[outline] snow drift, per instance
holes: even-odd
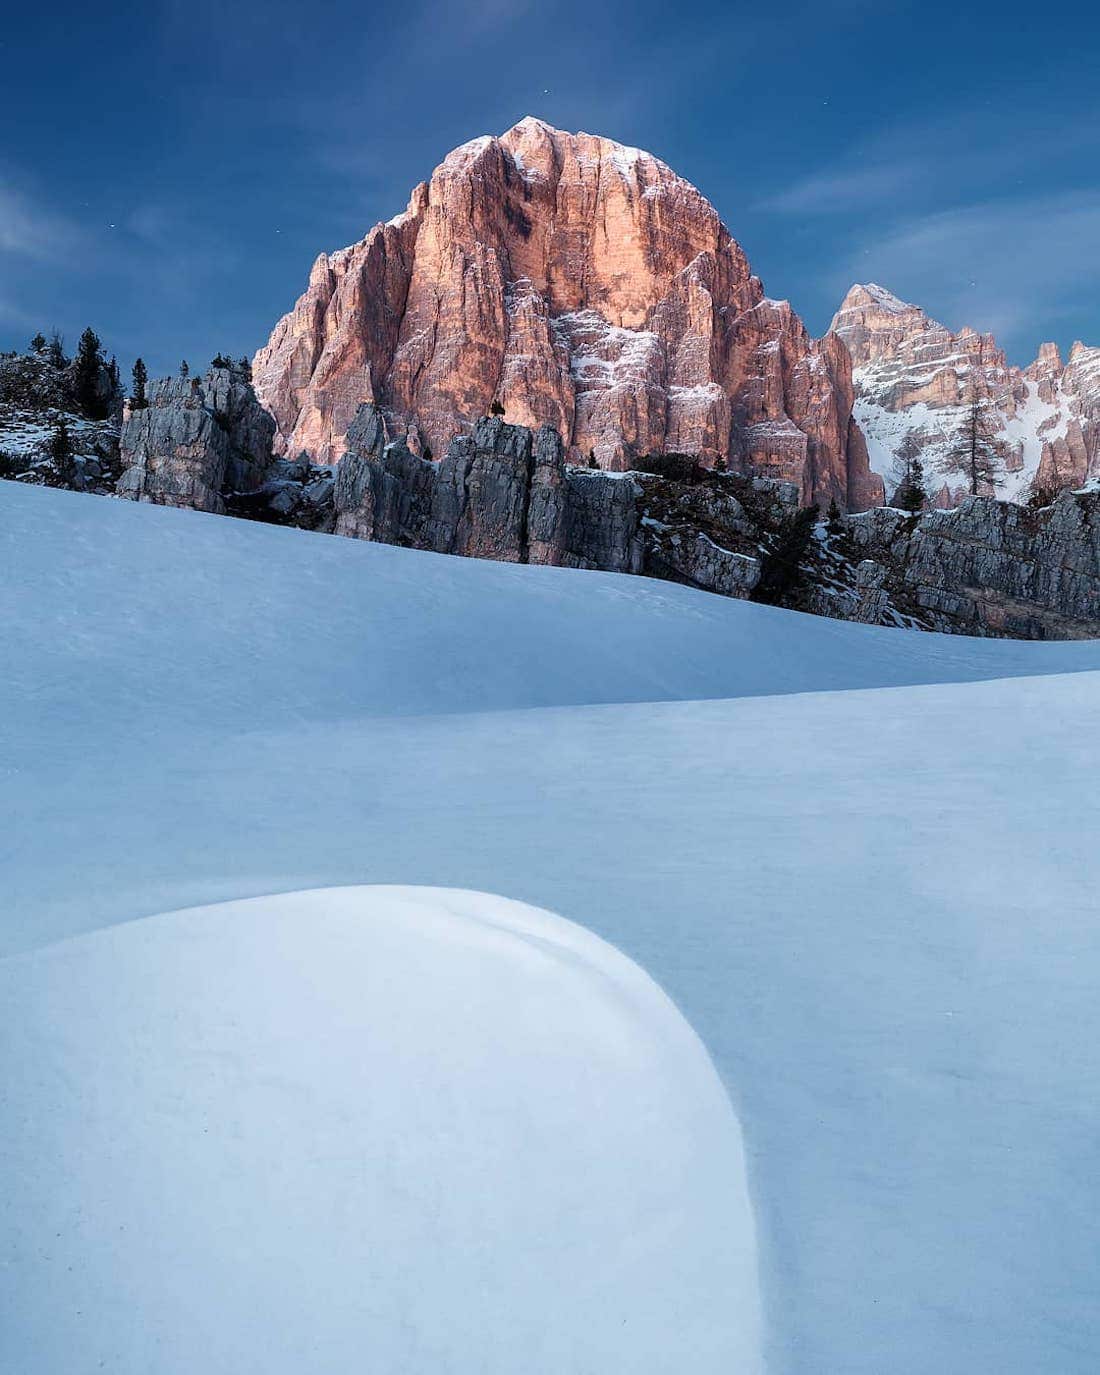
[[[697,1037],[647,976],[599,939],[545,912],[481,894],[370,887],[295,894],[182,912],[110,929],[0,964],[6,1030],[0,1051],[7,1103],[4,1152],[6,1276],[0,1318],[0,1367],[41,1373],[107,1368],[125,1375],[190,1375],[197,1370],[303,1375],[353,1370],[499,1372],[615,1371],[753,1375],[761,1369],[755,1249],[739,1129],[728,1099]]]

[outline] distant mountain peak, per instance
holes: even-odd
[[[850,288],[842,303],[840,312],[851,309],[872,304],[892,313],[904,313],[919,309],[911,304],[902,300],[885,288],[875,283],[856,283]]]
[[[1100,351],[1075,343],[1066,366],[1055,343],[1042,344],[1036,359],[1026,370],[1010,365],[994,337],[966,325],[955,332],[874,283],[853,285],[832,322],[832,329],[845,342],[854,364],[855,415],[867,442],[872,468],[883,477],[889,496],[897,482],[897,454],[908,435],[918,439],[924,458],[925,476],[941,504],[952,505],[965,490],[964,474],[951,471],[951,453],[959,442],[970,400],[981,400],[990,419],[1002,469],[992,490],[1005,499],[1024,502],[1033,493],[1079,486],[1100,475]]]

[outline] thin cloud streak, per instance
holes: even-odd
[[[0,180],[0,252],[36,260],[47,260],[59,253],[74,248],[80,237],[74,226],[61,217],[47,210],[9,182]]]
[[[919,164],[899,164],[885,166],[860,168],[813,175],[759,201],[756,209],[783,214],[808,215],[848,214],[853,210],[882,204],[902,191],[919,184],[924,169]]]

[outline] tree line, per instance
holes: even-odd
[[[49,365],[55,372],[68,374],[73,403],[85,418],[96,421],[106,419],[122,396],[117,359],[105,355],[100,338],[90,325],[81,334],[74,358],[66,354],[63,336],[55,329],[48,338],[40,331],[30,340],[30,353]],[[145,409],[149,403],[148,393],[149,373],[143,358],[138,356],[131,370],[131,386],[127,401],[130,411]],[[247,356],[236,360],[220,351],[211,361],[210,367],[234,369],[251,381],[251,364]],[[180,376],[188,377],[190,369],[185,359],[180,365]]]

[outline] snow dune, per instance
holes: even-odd
[[[7,652],[0,663],[5,951],[0,976],[18,995],[3,1018],[30,1061],[22,1024],[40,1027],[43,1063],[57,1066],[69,1007],[79,1031],[94,995],[54,981],[70,950],[86,952],[110,1030],[126,1020],[99,976],[121,961],[126,999],[163,929],[185,946],[189,919],[135,920],[156,912],[326,885],[429,885],[502,894],[588,926],[655,978],[702,1040],[741,1119],[759,1254],[765,1368],[774,1375],[1093,1374],[1100,1352],[1095,1226],[1100,1132],[1100,960],[1097,943],[1100,646],[968,641],[824,622],[635,579],[467,562],[0,484],[1,610]],[[223,912],[198,916],[210,953],[231,927]],[[163,964],[149,1016],[174,981]],[[181,989],[200,977],[185,957]],[[729,1188],[744,1166],[731,1148]]]
[[[482,894],[371,887],[297,894],[180,912],[96,933],[0,963],[0,994],[7,1026],[0,1053],[9,1114],[5,1134],[5,1241],[11,1263],[0,1300],[0,1369],[31,1372],[109,1369],[131,1375],[190,1375],[197,1370],[318,1375],[352,1370],[558,1375],[563,1371],[760,1372],[756,1254],[740,1133],[727,1096],[695,1034],[647,976],[599,939],[542,911]]]

